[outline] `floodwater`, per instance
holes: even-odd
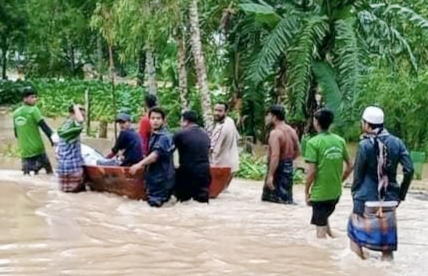
[[[424,197],[410,194],[398,211],[400,245],[394,263],[382,262],[375,252],[367,262],[360,260],[350,252],[346,235],[346,221],[351,209],[349,190],[345,189],[343,197],[331,219],[331,224],[337,235],[336,239],[316,240],[313,226],[309,225],[311,210],[303,204],[303,190],[301,186],[294,188],[298,206],[287,206],[260,202],[262,183],[235,179],[228,190],[208,205],[191,202],[154,210],[143,202],[129,200],[115,195],[98,193],[65,194],[59,191],[55,177],[43,175],[25,178],[17,169],[20,163],[13,158],[9,159],[2,158],[0,168],[13,167],[9,170],[0,170],[0,275],[227,275],[321,275],[347,275],[351,276],[392,275],[425,275],[428,268],[428,234],[427,202]],[[111,146],[109,142],[98,142],[98,148],[107,149]],[[9,139],[10,132],[0,134],[4,141]],[[2,131],[10,126],[4,121]]]

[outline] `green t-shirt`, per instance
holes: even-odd
[[[13,116],[14,127],[17,135],[18,143],[22,159],[23,158],[29,158],[41,154],[45,153],[45,149],[39,129],[39,124],[43,119],[40,110],[36,106],[24,105],[14,111]]]
[[[311,189],[311,201],[323,201],[337,199],[342,195],[342,183],[343,165],[344,161],[348,159],[349,155],[346,147],[346,143],[344,139],[337,135],[329,132],[323,132],[310,139],[307,143],[304,158],[307,163],[316,163],[316,174],[314,182]]]
[[[58,131],[58,133],[59,137],[63,139],[66,143],[72,143],[79,140],[80,136],[81,133],[83,129],[83,125],[72,119],[67,119]]]

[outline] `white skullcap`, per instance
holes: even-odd
[[[384,113],[381,108],[373,106],[368,106],[364,111],[362,117],[363,120],[371,124],[383,124],[384,122]]]

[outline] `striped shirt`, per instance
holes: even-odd
[[[84,162],[81,152],[80,135],[83,129],[83,125],[72,119],[68,119],[58,131],[60,139],[58,146],[57,156],[58,160],[58,167],[57,171],[58,175],[65,175],[77,172],[82,169]]]

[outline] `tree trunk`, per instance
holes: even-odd
[[[286,89],[287,77],[288,77],[287,72],[287,65],[286,58],[285,56],[281,58],[280,67],[279,65],[278,71],[275,77],[275,89],[274,87],[275,94],[274,99],[275,97],[275,103],[280,104],[284,102],[286,93]]]
[[[6,75],[7,67],[7,48],[3,48],[2,51],[2,56],[1,60],[2,66],[2,79],[6,80],[7,78],[7,73]]]
[[[107,138],[108,122],[103,120],[99,122],[99,138]]]
[[[310,86],[307,97],[306,102],[305,115],[307,119],[305,129],[305,133],[310,135],[316,133],[316,132],[313,126],[313,117],[318,107],[316,97],[318,86],[317,82],[312,78],[310,82]]]
[[[111,78],[112,93],[113,103],[113,109],[114,119],[116,118],[117,114],[116,115],[117,111],[116,95],[115,91],[114,72],[114,67],[113,50],[111,45],[110,44],[108,49],[109,51],[109,66]],[[118,124],[114,123],[114,130],[115,138],[117,141],[117,125]]]
[[[137,81],[139,86],[144,86],[145,77],[146,63],[146,54],[144,50],[142,49],[140,52],[138,63],[138,70]]]
[[[177,48],[178,69],[179,89],[181,102],[182,104],[182,109],[183,111],[187,109],[188,109],[189,105],[187,98],[188,90],[187,71],[186,64],[186,45],[185,40],[183,35],[179,35],[177,39],[178,49]]]
[[[190,32],[190,38],[192,53],[194,58],[195,64],[195,69],[196,73],[201,96],[203,117],[205,128],[210,132],[212,131],[214,126],[210,94],[207,77],[206,67],[205,60],[202,49],[198,11],[197,0],[191,0],[189,10]]]
[[[149,94],[151,94],[156,95],[157,91],[156,71],[154,60],[154,58],[152,50],[149,48],[147,49],[146,50],[146,68],[148,76],[148,86]]]
[[[99,79],[102,80],[103,64],[103,46],[102,39],[101,35],[98,35],[97,38],[97,70],[99,75]]]

